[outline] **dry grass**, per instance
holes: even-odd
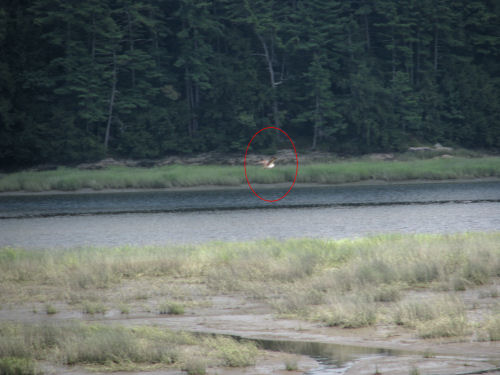
[[[258,349],[251,343],[240,343],[232,338],[199,336],[183,332],[176,332],[157,327],[127,327],[92,324],[66,323],[57,325],[53,324],[26,324],[2,323],[0,327],[0,358],[15,358],[15,360],[3,360],[0,364],[9,362],[10,367],[12,362],[24,364],[35,359],[42,359],[68,365],[100,365],[112,370],[139,368],[153,364],[183,368],[195,362],[215,366],[245,367],[254,364],[259,353]]]
[[[488,335],[488,339],[491,341],[500,341],[500,313],[495,313],[497,314],[492,315],[487,321],[485,328]]]
[[[352,298],[337,298],[324,310],[320,311],[317,318],[328,326],[332,326],[346,328],[359,328],[373,325],[376,321],[377,315],[377,309],[375,304],[360,299]]]
[[[418,336],[422,338],[452,337],[459,336],[464,336],[468,334],[470,326],[467,320],[465,307],[462,301],[455,297],[446,296],[446,297],[427,298],[424,300],[417,300],[410,302],[400,303],[397,307],[394,314],[394,323],[412,328],[416,328]]]
[[[109,306],[102,303],[104,293],[111,306],[120,306],[141,296],[146,311],[158,311],[158,303],[151,305],[149,301],[182,301],[181,307],[198,308],[186,298],[193,290],[178,288],[179,282],[196,285],[197,297],[211,293],[239,293],[259,299],[283,315],[322,321],[327,325],[350,328],[372,325],[379,321],[394,322],[414,330],[421,337],[463,336],[471,330],[459,298],[432,304],[406,298],[407,291],[462,290],[482,286],[486,289],[492,280],[500,276],[500,233],[465,233],[450,235],[390,235],[348,240],[324,240],[302,239],[282,241],[272,240],[238,243],[225,243],[217,242],[199,245],[98,248],[82,248],[62,250],[32,251],[10,248],[0,249],[0,303],[13,303],[18,297],[31,303],[35,295],[46,303],[62,298],[76,306],[83,306],[85,313],[104,313]],[[173,313],[181,310],[171,307],[170,302],[160,306],[160,312]],[[119,293],[121,285],[127,285],[128,294]],[[143,294],[144,285],[148,285],[148,294]]]

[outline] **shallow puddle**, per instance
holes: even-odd
[[[320,365],[316,368],[310,370],[305,374],[312,375],[319,375],[342,374],[348,370],[356,360],[384,356],[401,356],[415,354],[414,352],[376,348],[359,347],[346,345],[324,343],[277,340],[248,339],[243,340],[254,342],[262,349],[271,351],[308,356],[314,359]],[[242,338],[231,336],[237,339]]]

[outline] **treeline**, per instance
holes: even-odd
[[[0,10],[0,165],[7,166],[52,162],[69,163],[100,158],[107,155],[137,158],[156,158],[168,154],[213,151],[242,152],[253,134],[262,127],[273,125],[283,128],[295,139],[301,149],[319,148],[341,153],[356,153],[386,150],[399,151],[415,143],[438,142],[472,148],[492,149],[500,147],[500,3],[495,0],[345,0],[16,0],[3,0]],[[267,150],[279,146],[280,139],[270,135],[259,138],[253,146]]]

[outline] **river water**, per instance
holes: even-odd
[[[207,241],[240,241],[270,238],[283,239],[301,237],[328,238],[344,238],[383,233],[448,233],[468,231],[500,231],[500,181],[479,182],[400,184],[341,186],[297,186],[282,200],[272,203],[261,201],[248,189],[229,189],[68,194],[18,195],[0,195],[0,246],[13,246],[33,249],[84,246],[108,246],[183,243],[199,243]],[[279,342],[260,342],[264,348],[312,356],[320,362],[319,366],[308,373],[312,375],[343,374],[354,360],[376,355],[398,355],[376,349],[346,348],[324,344]],[[283,188],[259,188],[258,194],[268,200],[279,198],[289,187]]]
[[[489,231],[500,230],[500,181],[480,182],[399,184],[342,186],[297,186],[282,200],[272,203],[261,201],[248,189],[229,189],[70,194],[18,195],[0,195],[0,246],[16,246],[36,249],[57,247],[138,245],[180,243],[198,243],[208,241],[240,241],[270,238],[280,239],[302,237],[329,238],[342,238],[384,233],[448,233],[468,231]],[[259,188],[259,195],[270,200],[278,198],[289,188]]]

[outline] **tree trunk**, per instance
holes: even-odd
[[[317,94],[315,97],[315,121],[314,125],[313,138],[312,149],[315,150],[317,146],[317,142],[319,130],[320,122],[320,111],[319,98]]]
[[[257,35],[263,47],[264,51],[264,55],[267,64],[270,77],[270,81],[272,92],[272,102],[273,116],[274,122],[276,127],[280,127],[279,112],[277,98],[277,92],[276,87],[278,84],[275,79],[275,73],[273,67],[273,60],[270,54],[268,46],[266,42],[263,37],[259,33]]]
[[[409,77],[409,79],[412,86],[414,83],[414,65],[413,46],[413,42],[409,42],[408,45],[408,49],[410,52],[410,58],[408,59],[410,62],[407,66],[407,70]]]
[[[189,112],[188,133],[191,138],[193,135],[193,93],[191,81],[189,68],[186,67],[185,70],[186,95],[187,103],[188,101]]]
[[[434,71],[437,71],[438,67],[438,29],[436,24],[434,27]]]
[[[420,35],[420,31],[421,30],[417,29],[417,33],[416,52],[416,59],[415,78],[415,84],[417,84],[419,83],[419,79],[420,61],[420,42],[421,44]]]
[[[393,81],[395,80],[396,72],[396,44],[395,40],[394,31],[393,27],[391,27],[391,31],[392,37],[391,35],[392,41],[392,54],[391,58],[392,66],[392,77]]]
[[[350,58],[353,63],[354,60],[354,56],[352,40],[352,35],[350,25],[347,26],[348,38],[348,45]]]
[[[126,13],[127,15],[128,26],[129,40],[129,46],[131,54],[132,64],[134,59],[133,53],[134,51],[134,43],[132,27],[132,23],[130,13],[128,9]],[[131,79],[132,87],[135,87],[136,79],[135,74],[135,70],[132,66],[131,71]]]
[[[192,124],[193,134],[196,134],[198,127],[199,123],[198,122],[198,110],[200,102],[200,92],[199,85],[198,83],[194,83],[194,91],[193,102],[194,100],[193,109],[193,122]]]
[[[96,34],[95,17],[95,13],[92,13],[92,30],[91,45],[91,49],[92,63],[96,62],[95,61],[96,45]]]
[[[66,25],[66,43],[65,47],[66,51],[65,50],[66,58],[68,58],[70,54],[70,50],[71,32],[71,23],[68,21]]]
[[[369,27],[368,18],[367,14],[364,14],[365,33],[366,37],[366,48],[368,51],[371,47],[370,32]]]
[[[161,64],[161,60],[160,56],[159,49],[158,33],[154,27],[151,28],[151,33],[152,47],[154,51],[154,56],[157,67],[158,68],[159,68]],[[149,17],[152,21],[154,18],[152,9],[150,9],[149,13]]]
[[[106,128],[104,144],[105,149],[107,150],[109,141],[110,131],[113,115],[113,111],[116,93],[117,77],[117,76],[116,54],[114,50],[113,53],[113,71],[112,86],[108,116],[107,124]]]

